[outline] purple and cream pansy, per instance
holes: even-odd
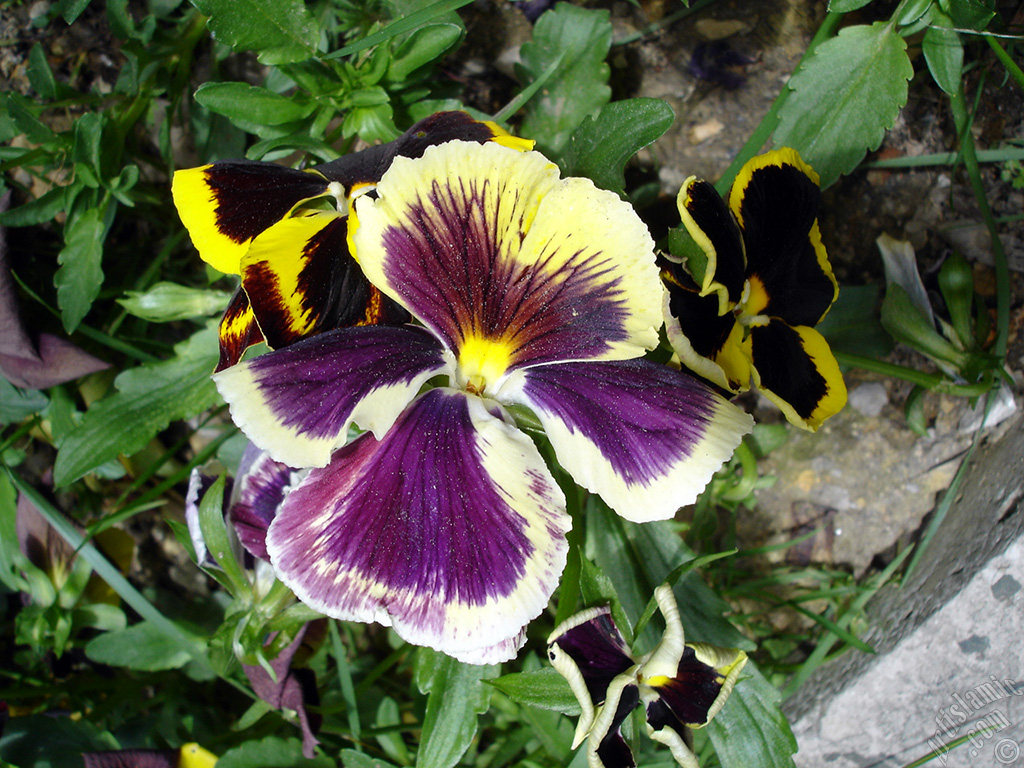
[[[791,149],[785,148],[754,158],[743,166],[731,189],[727,205],[709,183],[691,176],[678,194],[678,206],[687,235],[677,239],[673,255],[662,258],[662,278],[666,287],[665,314],[668,337],[681,362],[697,374],[734,394],[746,391],[752,384],[778,406],[791,423],[813,431],[845,405],[847,393],[840,369],[823,336],[813,328],[824,317],[839,293],[819,231],[817,217],[821,198],[818,175]]]
[[[365,279],[349,252],[347,214],[352,199],[371,190],[396,157],[419,157],[426,147],[456,139],[479,142],[492,141],[526,151],[534,143],[511,136],[494,123],[476,121],[463,112],[440,112],[421,121],[396,140],[303,171],[268,162],[223,161],[174,173],[172,193],[177,210],[203,260],[219,271],[240,276],[240,286],[225,312],[220,328],[221,369],[237,363],[248,346],[263,341],[274,350],[324,330],[357,325],[406,323],[410,318],[403,309],[385,297]]]
[[[609,606],[594,607],[565,620],[548,638],[548,654],[554,668],[565,677],[582,707],[573,745],[574,749],[586,740],[588,768],[633,768],[636,762],[620,730],[623,722],[638,705],[644,708],[647,733],[652,739],[669,747],[675,761],[685,768],[699,768],[692,747],[692,729],[704,727],[724,706],[748,657],[739,649],[725,649],[702,643],[685,643],[679,612],[671,587],[662,584],[655,590],[655,599],[666,623],[665,634],[652,652],[638,659],[633,656],[611,616]]]
[[[581,178],[560,178],[557,167],[540,154],[494,141],[453,140],[426,147],[418,157],[394,156],[372,192],[355,198],[348,220],[348,247],[371,286],[413,318],[414,323],[331,328],[218,372],[214,378],[237,424],[273,461],[310,471],[287,490],[266,533],[266,548],[277,575],[304,603],[333,618],[390,625],[404,639],[471,663],[492,663],[512,658],[525,639],[525,626],[545,608],[564,567],[570,523],[562,493],[533,441],[518,429],[508,407],[526,407],[540,420],[558,461],[573,478],[631,521],[666,519],[694,498],[751,427],[750,418],[696,379],[640,358],[658,343],[662,291],[650,236],[628,203]],[[367,431],[350,440],[351,425]]]

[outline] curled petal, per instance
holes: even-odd
[[[749,388],[751,376],[749,339],[745,338],[744,330],[731,312],[719,315],[717,296],[702,296],[690,283],[673,274],[663,271],[663,282],[666,286],[664,312],[667,335],[672,348],[678,354],[682,364],[703,378],[733,393],[745,391]]]
[[[226,161],[191,169],[176,171],[172,181],[172,196],[180,217],[202,259],[221,272],[238,274],[240,261],[252,239],[276,222],[286,217],[299,203],[328,194],[329,182],[319,173],[296,170],[272,163],[244,161]]]
[[[822,243],[816,220],[821,198],[817,174],[803,161],[795,150],[784,148],[751,159],[739,173],[730,193],[730,206],[743,229],[747,258],[747,276],[752,286],[745,311],[751,315],[766,315],[780,318],[792,325],[814,325],[820,321],[838,294],[838,287]]]
[[[230,406],[233,420],[257,446],[267,451],[275,460],[293,467],[326,466],[334,449],[346,443],[349,425],[353,422],[382,436],[428,378],[450,367],[443,349],[429,333],[414,327],[366,326],[329,331],[222,371],[213,376],[220,392]]]
[[[750,328],[750,335],[755,385],[773,402],[779,407],[790,422],[805,429],[814,431],[828,418],[842,409],[847,399],[847,391],[840,369],[824,337],[814,329],[806,326],[792,327],[777,319],[764,325]]]
[[[557,167],[535,152],[517,152],[491,142],[483,145],[452,142],[428,149],[418,162],[397,158],[377,187],[379,199],[361,198],[355,203],[359,221],[352,238],[359,261],[369,279],[433,330],[460,358],[460,365],[483,369],[486,377],[496,379],[515,368],[562,360],[631,358],[656,345],[661,307],[650,298],[661,295],[651,238],[629,205],[584,179],[559,179]]]
[[[621,732],[621,725],[640,701],[639,691],[634,678],[626,673],[613,680],[609,687],[606,701],[599,711],[587,740],[587,754],[588,768],[634,768],[636,764],[631,751]]]
[[[522,628],[545,608],[564,565],[567,546],[564,535],[570,524],[563,498],[532,442],[510,425],[490,414],[481,399],[448,389],[433,389],[414,402],[380,441],[366,434],[337,452],[328,467],[314,470],[289,494],[271,526],[266,544],[279,577],[309,606],[334,618],[391,625],[405,640],[480,664],[510,659],[509,638],[520,638]]]
[[[740,301],[744,287],[746,260],[742,235],[728,207],[711,184],[691,176],[684,182],[677,196],[677,205],[683,225],[699,250],[687,259],[687,268],[698,282],[700,296],[716,295],[718,314],[723,314]]]
[[[310,335],[333,328],[380,323],[401,324],[408,320],[408,314],[384,297],[366,279],[347,249],[347,217],[322,211],[311,211],[306,214],[287,218],[273,225],[253,240],[248,251],[241,261],[242,285],[252,304],[255,317],[269,346],[274,349],[284,347]]]
[[[264,340],[245,292],[240,287],[231,299],[219,325],[219,339],[220,357],[216,372],[237,364],[247,348]]]
[[[548,655],[553,667],[565,677],[579,702],[582,710],[577,726],[573,746],[577,747],[586,737],[594,721],[597,707],[605,703],[610,685],[614,679],[634,666],[635,662],[622,636],[611,617],[610,607],[600,606],[578,613],[555,628],[548,639]]]
[[[680,506],[692,503],[716,470],[727,460],[752,424],[751,418],[692,377],[669,368],[641,359],[625,361],[593,363],[568,363],[533,368],[513,376],[500,394],[510,401],[522,403],[536,412],[561,464],[577,483],[596,493],[621,516],[635,522],[670,518]]]

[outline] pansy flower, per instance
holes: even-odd
[[[264,340],[271,349],[282,348],[302,338],[337,327],[373,324],[402,324],[410,318],[404,310],[382,294],[364,278],[348,249],[346,216],[352,198],[369,191],[397,156],[419,157],[427,147],[455,139],[498,142],[524,151],[532,148],[533,142],[511,136],[494,123],[477,121],[462,112],[440,112],[421,121],[396,140],[303,171],[268,162],[224,161],[176,172],[172,184],[173,200],[197,250],[205,261],[221,272],[240,275],[240,286],[229,305],[220,325],[221,369],[237,363],[246,347]]]
[[[822,320],[839,293],[816,222],[820,201],[819,176],[791,149],[783,148],[752,159],[740,171],[725,203],[710,184],[691,176],[678,194],[678,208],[691,241],[686,241],[682,261],[664,257],[662,276],[667,289],[665,311],[668,337],[681,362],[702,377],[733,393],[745,392],[752,383],[782,410],[789,422],[813,431],[845,405],[847,392],[839,367],[823,336],[812,327]]]
[[[283,465],[312,468],[303,480],[288,490],[267,532],[266,547],[278,576],[310,607],[335,618],[391,625],[408,642],[431,647],[469,663],[490,663],[511,658],[523,642],[526,624],[544,609],[564,566],[570,521],[561,492],[534,443],[518,429],[508,407],[532,410],[565,471],[630,521],[665,519],[696,496],[750,428],[750,418],[690,376],[640,358],[657,344],[662,290],[649,233],[629,205],[583,178],[560,178],[557,166],[536,152],[523,152],[492,142],[452,141],[427,148],[419,158],[396,157],[371,194],[356,199],[350,223],[351,249],[369,282],[419,322],[400,326],[369,325],[329,330],[221,371],[213,376],[237,423],[252,441]],[[368,432],[348,441],[353,422]]]
[[[692,750],[692,729],[704,727],[724,706],[748,657],[739,649],[724,649],[701,643],[684,643],[684,633],[672,588],[665,584],[655,589],[655,599],[667,625],[659,645],[648,655],[635,659],[612,619],[609,606],[591,608],[568,619],[554,630],[547,643],[552,666],[567,679],[582,709],[572,748],[587,740],[588,768],[632,768],[635,764],[632,753],[621,732],[621,724],[639,704],[644,708],[648,736],[669,747],[675,760],[685,768],[699,768]]]

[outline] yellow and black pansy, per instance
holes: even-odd
[[[236,364],[247,347],[263,340],[272,348],[285,347],[301,339],[332,328],[376,324],[402,324],[410,318],[406,311],[367,282],[348,246],[348,211],[351,200],[371,190],[398,156],[420,158],[427,147],[457,139],[481,143],[491,141],[524,151],[532,148],[533,142],[513,137],[492,122],[480,122],[461,112],[440,112],[422,120],[395,141],[370,148],[303,171],[268,162],[224,161],[174,173],[172,194],[180,216],[203,260],[221,272],[240,275],[241,285],[222,320],[220,330],[221,357],[218,370]]]
[[[793,149],[783,148],[752,159],[741,169],[725,203],[709,183],[691,176],[682,186],[677,201],[685,233],[673,238],[673,255],[662,257],[662,279],[666,287],[665,312],[669,340],[684,366],[732,393],[744,392],[753,384],[778,406],[791,423],[813,431],[846,404],[846,389],[839,367],[824,338],[813,328],[826,314],[839,293],[819,231],[817,217],[821,197],[818,176]]]

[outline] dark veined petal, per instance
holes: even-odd
[[[675,270],[663,269],[662,279],[666,289],[664,311],[667,336],[674,351],[678,354],[682,364],[703,378],[733,393],[745,391],[749,388],[751,376],[750,357],[750,344],[733,313],[719,314],[719,302],[716,294],[702,297],[686,276],[680,275],[678,266]]]
[[[196,168],[176,171],[172,181],[172,196],[180,217],[202,259],[218,270],[231,274],[239,273],[239,263],[251,240],[274,223],[286,217],[299,203],[328,194],[330,182],[318,173],[298,170],[271,163],[236,160],[220,162]]]
[[[513,137],[493,122],[476,120],[466,113],[459,111],[446,111],[433,114],[415,124],[396,140],[347,155],[314,168],[329,180],[341,183],[349,194],[361,187],[378,182],[397,156],[412,158],[420,158],[427,147],[455,140],[469,141],[481,143],[491,141],[524,151],[532,149],[534,141]]]
[[[714,292],[718,300],[718,313],[723,314],[740,301],[744,286],[746,262],[743,239],[729,208],[711,184],[691,176],[684,183],[677,196],[677,205],[683,225],[706,257],[699,288],[700,296],[706,296]]]
[[[745,308],[747,314],[777,317],[792,325],[815,325],[824,315],[838,294],[838,287],[822,243],[816,220],[821,198],[818,175],[803,161],[795,150],[784,148],[754,158],[741,169],[730,193],[730,207],[742,226],[747,258],[747,276],[752,284]]]
[[[251,555],[268,561],[265,540],[267,530],[285,496],[286,489],[300,480],[300,474],[288,466],[275,461],[266,453],[250,443],[243,454],[228,508],[229,518],[233,523],[240,542]]]
[[[824,337],[814,329],[806,326],[792,327],[776,319],[764,325],[750,328],[754,384],[780,408],[790,423],[814,431],[828,418],[842,409],[847,399],[847,390],[839,367]]]
[[[380,440],[367,433],[337,452],[327,468],[313,470],[287,497],[269,531],[267,545],[278,576],[309,606],[336,619],[389,624],[407,641],[478,663],[495,663],[515,655],[506,640],[522,637],[521,629],[545,608],[564,565],[567,546],[564,533],[571,525],[561,493],[532,442],[512,426],[490,414],[480,398],[450,389],[432,389],[416,400]],[[490,658],[481,658],[481,649],[497,648]]]
[[[251,302],[254,316],[269,346],[276,350],[311,335],[334,328],[373,324],[403,324],[409,320],[408,313],[374,288],[364,276],[348,250],[346,217],[319,210],[278,221],[255,239],[241,261],[242,285]]]
[[[240,287],[231,299],[219,325],[219,337],[220,357],[216,370],[219,371],[236,364],[248,347],[264,340],[245,292]]]
[[[625,361],[564,363],[533,368],[515,373],[498,393],[503,400],[528,405],[539,418],[560,462],[578,484],[602,496],[605,502],[620,515],[636,523],[671,517],[681,506],[691,503],[753,425],[750,417],[691,376],[643,359]]]
[[[588,768],[634,768],[636,764],[631,751],[621,732],[621,725],[638,704],[640,700],[637,686],[633,677],[625,674],[613,680],[608,689],[607,700],[598,712],[587,741]]]
[[[428,378],[450,367],[450,357],[428,332],[414,327],[366,326],[328,331],[219,372],[213,376],[219,390],[229,404],[233,420],[257,446],[269,452],[274,459],[295,468],[327,465],[333,451],[345,443],[351,422],[382,436]]]
[[[548,638],[548,655],[553,667],[565,677],[579,702],[582,710],[577,725],[573,748],[583,742],[590,730],[596,713],[596,707],[604,703],[612,680],[632,667],[635,662],[611,616],[609,606],[601,606],[586,610],[571,617],[557,627]]]
[[[136,749],[87,752],[82,753],[85,768],[213,768],[217,761],[217,757],[196,743],[187,743],[177,750],[148,750]]]
[[[583,178],[559,179],[557,167],[535,152],[517,152],[491,142],[484,145],[455,142],[429,148],[419,160],[397,158],[377,187],[379,199],[357,199],[358,222],[352,235],[356,255],[368,278],[417,317],[456,353],[464,380],[481,379],[488,389],[514,368],[572,359],[623,359],[637,356],[656,345],[661,308],[650,299],[661,295],[650,234],[629,205]]]

